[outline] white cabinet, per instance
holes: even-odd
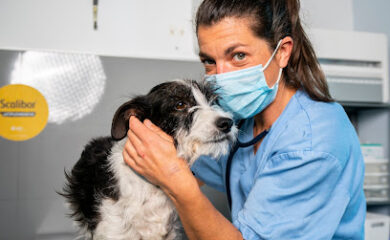
[[[56,0],[0,0],[0,49],[25,50],[29,49],[73,52],[92,53],[105,56],[117,56],[162,59],[187,60],[196,60],[197,58],[194,52],[193,1],[185,0],[99,0],[98,11],[98,30],[93,29],[93,0],[68,0],[64,1]]]
[[[367,212],[365,223],[365,239],[368,240],[388,240],[389,238],[390,230],[389,232],[390,224],[390,220],[389,216],[371,213]]]
[[[346,102],[371,103],[389,103],[389,84],[388,47],[387,36],[383,34],[378,33],[317,29],[308,29],[307,31],[315,49],[317,56],[328,82],[331,94],[336,100]]]

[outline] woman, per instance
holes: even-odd
[[[162,132],[148,120],[142,123],[132,116],[126,146],[122,154],[128,165],[164,190],[175,204],[188,237],[194,239],[364,239],[365,202],[363,190],[364,166],[357,136],[342,107],[331,99],[324,76],[320,69],[312,47],[302,28],[299,17],[299,0],[205,0],[198,9],[196,28],[200,50],[199,54],[206,71],[206,80],[215,81],[219,88],[221,107],[233,112],[234,117],[241,122],[239,142],[247,142],[260,134],[259,141],[253,146],[238,149],[233,156],[230,167],[226,166],[228,157],[216,161],[205,158],[198,159],[190,170],[184,161],[176,157],[176,151],[169,136]],[[231,202],[232,223],[223,217],[200,191],[196,178],[221,191],[231,190]],[[225,183],[227,167],[231,170],[227,188]]]

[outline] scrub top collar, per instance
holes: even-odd
[[[308,98],[307,94],[302,90],[298,90],[292,97],[287,105],[281,114],[268,130],[268,133],[263,140],[264,144],[267,140],[269,138],[273,139],[279,135],[287,125],[290,118],[292,118],[294,113],[300,108],[301,104],[298,100],[298,98],[303,99],[303,101]],[[254,118],[249,118],[244,121],[238,135],[238,140],[241,142],[249,142],[255,137],[253,132],[254,124]],[[263,144],[261,144],[258,152],[260,152],[261,148]],[[302,95],[305,95],[305,97],[301,98]]]

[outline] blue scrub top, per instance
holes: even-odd
[[[240,230],[245,240],[263,239],[364,239],[364,224],[366,209],[366,204],[363,190],[364,170],[364,164],[358,137],[343,108],[337,103],[325,103],[312,100],[304,91],[297,91],[264,139],[255,156],[253,146],[238,149],[232,161],[231,176],[232,210],[232,222]],[[207,157],[202,157],[197,160],[192,167],[194,174],[208,185],[222,192],[226,192],[225,179],[227,155],[218,160]],[[245,121],[240,130],[238,138],[242,143],[253,139],[253,118]]]

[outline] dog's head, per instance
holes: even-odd
[[[233,122],[232,114],[222,111],[217,102],[218,97],[213,90],[213,86],[206,82],[201,83],[191,80],[176,80],[163,83],[154,87],[147,95],[139,96],[123,104],[116,112],[113,119],[111,133],[113,139],[118,140],[123,139],[127,134],[130,116],[135,116],[141,120],[148,119],[174,138],[179,156],[187,160],[190,164],[201,155],[209,155],[216,158],[222,155],[227,154],[231,143],[235,140],[237,129]]]

